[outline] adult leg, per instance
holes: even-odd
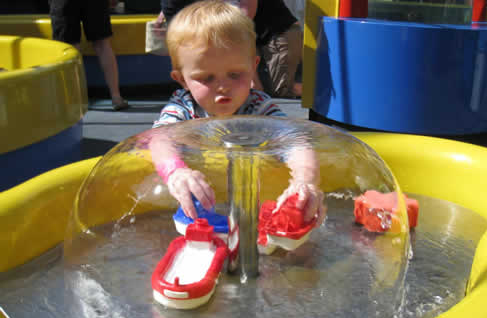
[[[129,106],[127,102],[121,97],[119,85],[118,65],[110,40],[112,33],[109,11],[108,1],[104,0],[84,0],[81,14],[85,33],[87,40],[91,42],[96,53],[111,95],[113,108],[117,110],[123,109]]]
[[[109,88],[112,100],[114,105],[118,105],[123,100],[120,93],[119,84],[118,66],[117,61],[110,42],[110,38],[107,38],[99,40],[93,42],[93,47],[98,57],[104,76],[106,82]]]
[[[262,49],[263,57],[266,62],[272,84],[271,95],[277,97],[294,97],[295,74],[296,74],[297,67],[301,59],[302,49],[302,33],[298,24],[294,24],[291,28],[282,34],[274,36]]]
[[[289,50],[288,61],[289,64],[288,69],[291,79],[291,83],[289,87],[290,90],[289,93],[292,96],[296,96],[300,97],[302,93],[302,82],[296,82],[296,75],[299,65],[302,60],[303,42],[303,35],[301,27],[296,23],[286,32],[285,36],[287,37]]]
[[[260,60],[256,71],[252,80],[251,87],[258,90],[263,91],[269,94],[271,94],[272,89],[271,88],[271,83],[267,66],[266,62],[265,62],[261,52],[261,48],[257,46],[258,55],[260,56]]]

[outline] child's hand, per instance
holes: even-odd
[[[170,193],[180,204],[185,214],[193,219],[197,219],[197,213],[192,200],[192,193],[205,209],[209,210],[215,203],[215,195],[213,190],[206,181],[204,175],[199,171],[188,168],[178,168],[171,173],[167,181],[167,185]]]
[[[297,193],[298,195],[298,199],[296,203],[296,207],[301,210],[303,210],[304,216],[304,221],[308,222],[316,216],[317,220],[316,227],[320,226],[323,222],[326,216],[327,209],[323,202],[324,196],[323,192],[315,184],[307,183],[292,182],[289,186],[278,199],[276,209],[273,211],[277,211],[287,199],[287,198]]]

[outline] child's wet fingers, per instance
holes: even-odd
[[[197,217],[197,213],[191,198],[191,194],[189,192],[187,193],[181,194],[181,195],[178,201],[179,201],[184,212],[186,216],[191,217],[189,218],[196,219]]]
[[[316,191],[314,187],[312,185],[308,184],[300,184],[298,188],[299,188],[298,195],[298,199],[296,204],[297,208],[305,210],[305,212],[310,213],[316,213],[316,208],[317,206],[316,201],[312,201],[314,200],[316,195]],[[312,218],[313,214],[309,217]]]
[[[209,187],[209,192],[207,192],[207,196],[208,196],[211,202],[211,205],[214,206],[216,205],[216,198],[215,193],[211,187]]]
[[[215,197],[213,189],[209,186],[205,179],[204,175],[198,171],[193,171],[193,177],[190,181],[190,187],[191,191],[202,205],[205,209],[209,210],[214,205],[215,201]]]
[[[298,187],[297,195],[298,193],[298,198],[296,202],[296,207],[299,209],[303,209],[307,200],[307,194],[304,188],[300,186],[301,187]]]
[[[319,193],[318,200],[318,213],[317,217],[318,217],[316,225],[317,227],[321,225],[324,221],[326,218],[327,210],[327,206],[324,201],[324,194],[321,190]]]
[[[209,207],[206,209],[208,209],[215,205],[216,201],[215,196],[215,194],[212,187],[205,181],[207,180],[200,180],[199,183],[202,190],[205,195],[205,196],[209,203]]]
[[[185,209],[182,210],[185,211],[185,214],[194,220],[198,218],[196,211],[193,205],[192,203],[190,206],[189,206]]]
[[[193,218],[193,219],[197,217],[197,214],[191,198],[191,178],[185,178],[186,172],[180,173],[173,173],[169,178],[168,183],[168,187],[169,191],[174,198],[179,202],[186,216]]]
[[[189,179],[188,182],[189,191],[193,194],[196,199],[202,204],[205,209],[208,209],[209,203],[209,202],[204,191],[197,180],[193,179]]]
[[[204,191],[203,191],[201,187],[198,191],[195,191],[193,192],[196,198],[202,205],[206,210],[210,210],[213,206],[214,204],[212,198]]]
[[[321,226],[326,218],[327,210],[327,209],[326,205],[322,204],[321,203],[318,209],[318,217],[317,222],[315,226],[316,227],[317,227]]]
[[[319,207],[318,200],[317,196],[313,195],[310,195],[307,201],[305,213],[304,218],[305,221],[307,222],[311,220],[319,213],[318,209]]]
[[[274,213],[278,211],[287,199],[289,196],[289,188],[288,188],[279,196],[276,203],[276,207],[272,212]]]

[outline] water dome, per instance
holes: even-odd
[[[246,116],[194,120],[149,130],[121,142],[103,157],[92,170],[79,191],[68,224],[64,250],[64,275],[66,287],[65,303],[72,317],[172,317],[275,316],[282,313],[287,316],[390,317],[400,313],[404,298],[404,285],[409,253],[409,226],[404,197],[392,173],[382,159],[368,146],[351,135],[321,124],[295,119]],[[289,184],[290,171],[286,163],[290,149],[312,149],[319,163],[320,189],[324,192],[327,209],[326,222],[312,230],[308,240],[294,250],[279,249],[269,255],[259,255],[254,258],[257,274],[242,282],[242,275],[223,268],[214,294],[209,302],[194,310],[184,311],[167,308],[154,301],[150,282],[152,272],[172,241],[179,236],[173,221],[178,205],[154,167],[151,149],[152,143],[159,143],[177,151],[188,166],[203,173],[216,193],[215,212],[227,216],[238,206],[242,215],[253,214],[265,201],[277,199]],[[392,218],[383,231],[373,231],[357,223],[354,213],[354,200],[371,190],[393,196],[397,203]],[[256,249],[255,228],[251,227],[239,236],[242,244],[247,239],[248,246],[240,246],[240,254]]]

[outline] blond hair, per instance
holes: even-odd
[[[174,69],[181,69],[181,62],[178,57],[178,49],[181,47],[190,48],[206,48],[210,47],[223,48],[228,48],[236,46],[248,45],[250,57],[256,56],[256,37],[253,21],[244,14],[238,7],[220,0],[205,0],[198,1],[182,9],[171,21],[169,25],[166,40],[169,53]]]

